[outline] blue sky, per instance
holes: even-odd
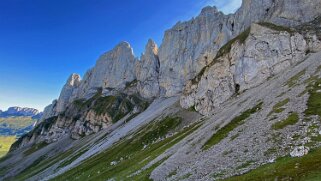
[[[19,106],[32,107],[41,110],[53,100],[58,97],[61,89],[69,75],[74,72],[83,75],[86,70],[94,65],[100,54],[111,49],[121,41],[126,40],[132,45],[136,56],[140,56],[148,39],[152,38],[160,45],[165,30],[171,27],[178,21],[188,20],[199,14],[200,10],[207,5],[215,5],[225,13],[232,13],[241,5],[241,0],[140,0],[31,0],[0,0],[0,109],[4,110],[11,106]]]

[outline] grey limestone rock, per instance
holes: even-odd
[[[58,100],[57,105],[56,111],[59,112],[63,112],[71,101],[72,101],[72,97],[77,93],[78,89],[78,88],[80,84],[81,78],[80,80],[80,75],[76,74],[72,74],[68,79],[61,92]]]
[[[151,98],[158,97],[159,95],[159,80],[158,82],[159,74],[159,69],[160,67],[158,55],[158,48],[156,44],[153,40],[150,39],[147,44],[145,50],[145,52],[141,57],[140,61],[137,62],[136,69],[136,75],[138,82],[138,90],[141,96],[147,98]]]

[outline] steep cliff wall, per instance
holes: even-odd
[[[166,31],[163,41],[159,51],[160,67],[160,84],[165,96],[170,96],[180,94],[187,81],[195,77],[203,67],[209,63],[215,57],[217,52],[223,45],[236,36],[247,29],[252,23],[259,22],[271,22],[278,25],[289,26],[295,26],[312,20],[317,16],[321,14],[321,4],[319,0],[314,1],[286,0],[269,0],[265,1],[259,0],[243,0],[242,6],[235,14],[225,15],[220,12],[214,7],[208,7],[204,8],[199,16],[187,22],[178,23],[171,29]]]
[[[183,107],[188,108],[193,106],[195,109],[203,114],[208,114],[232,96],[259,85],[260,84],[289,67],[303,60],[310,48],[304,37],[300,34],[289,28],[278,26],[268,23],[262,23],[260,24],[253,24],[250,29],[242,33],[237,37],[221,48],[218,55],[209,66],[205,67],[201,73],[194,79],[190,81],[185,88],[180,102]]]

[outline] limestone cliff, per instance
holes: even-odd
[[[73,96],[74,97],[76,93],[77,95],[78,88],[80,84],[80,75],[76,74],[72,74],[68,79],[62,90],[58,100],[57,102],[57,106],[56,111],[59,113],[65,111],[65,110],[68,105],[72,100]]]
[[[137,62],[136,69],[136,75],[138,82],[138,90],[140,94],[144,97],[149,98],[154,98],[159,96],[159,80],[158,82],[159,74],[159,69],[160,67],[158,55],[158,48],[156,44],[153,40],[149,40],[146,46],[144,54],[141,57],[140,61]]]
[[[194,77],[206,65],[215,57],[217,52],[223,45],[236,36],[247,29],[252,23],[259,22],[271,22],[278,25],[289,26],[295,26],[312,20],[317,16],[321,14],[321,4],[319,0],[314,1],[286,0],[269,0],[265,1],[257,0],[243,0],[242,6],[235,14],[225,15],[220,12],[214,7],[208,7],[204,8],[199,16],[187,22],[179,22],[171,29],[166,31],[164,39],[159,51],[160,67],[160,86],[164,91],[164,96],[173,96],[181,93],[182,89],[186,82]]]
[[[181,98],[181,105],[186,108],[193,107],[203,114],[208,114],[232,96],[249,89],[255,87],[289,67],[303,60],[310,48],[308,44],[308,40],[305,40],[304,36],[293,30],[268,23],[263,23],[259,24],[253,24],[249,30],[247,30],[221,48],[218,55],[209,66],[205,67],[199,75],[188,83]],[[321,42],[317,41],[320,46]]]

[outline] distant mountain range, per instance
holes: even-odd
[[[30,131],[34,126],[38,119],[39,120],[42,116],[42,112],[40,112],[36,109],[32,108],[12,107],[11,107],[7,109],[9,110],[4,111],[0,110],[0,136],[15,136],[19,137],[24,134]]]
[[[13,117],[19,117],[24,116],[31,117],[35,119],[40,119],[42,115],[42,112],[40,112],[36,109],[32,108],[25,108],[19,107],[15,106],[17,107],[11,107],[6,111],[4,111],[0,110],[0,118]]]

